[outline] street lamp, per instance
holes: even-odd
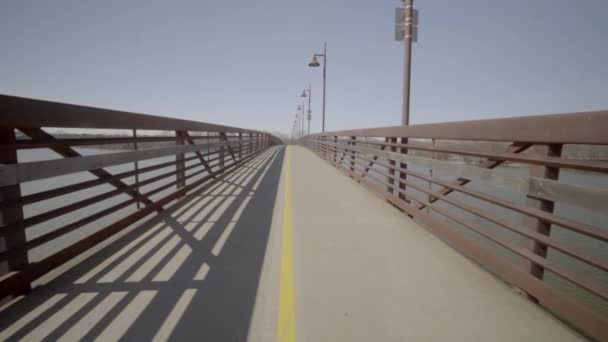
[[[310,134],[310,130],[311,112],[311,86],[310,84],[308,89],[304,89],[301,95],[302,98],[304,98],[308,97],[308,110],[307,114],[308,128],[308,134]],[[308,96],[307,94],[308,92]]]
[[[304,105],[298,105],[297,109],[299,114],[300,120],[298,124],[299,124],[299,130],[302,137],[304,134],[304,128],[303,130],[304,124]]]
[[[326,99],[325,101],[326,95],[326,74],[327,54],[326,43],[324,43],[324,49],[322,54],[313,54],[312,61],[308,64],[310,68],[311,67],[319,67],[320,63],[318,62],[317,57],[323,57],[323,89],[322,112],[322,132],[326,131],[325,130],[325,105]]]

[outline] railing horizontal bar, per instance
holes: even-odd
[[[170,141],[175,143],[175,137],[140,137],[136,138],[124,137],[105,137],[101,138],[59,138],[52,141],[40,141],[36,139],[28,140],[24,139],[18,140],[12,144],[6,144],[0,145],[0,150],[13,149],[35,149],[62,146],[76,146],[99,145],[122,144],[131,143],[161,142]]]
[[[458,140],[491,141],[514,141],[536,143],[588,144],[608,144],[608,136],[605,131],[605,127],[608,127],[608,111],[598,111],[517,117],[494,119],[400,126],[347,130],[312,134],[308,137],[316,137],[325,136],[329,137],[338,136],[416,138]]]
[[[16,248],[0,253],[0,262],[5,260],[13,255],[24,251],[30,250],[78,229],[87,224],[95,221],[127,206],[136,202],[139,198],[132,198],[89,216],[48,233],[26,242],[25,244]],[[152,190],[142,195],[148,197],[174,186],[178,181],[173,181]],[[205,172],[207,170],[201,170],[186,176],[186,179],[199,175]],[[212,166],[220,165],[216,163]]]
[[[608,173],[608,162],[557,158],[553,157],[533,156],[524,155],[512,153],[498,152],[480,152],[467,150],[443,148],[435,148],[419,147],[406,144],[395,144],[393,145],[415,150],[421,150],[435,152],[447,153],[472,156],[496,160],[502,160],[506,161],[519,162],[536,165],[540,165],[565,168]],[[405,156],[405,155],[393,152],[381,151],[388,154],[395,154]],[[356,142],[359,144],[366,144],[366,142]],[[331,142],[327,144],[333,145]],[[380,151],[378,150],[370,150],[373,151]]]
[[[553,215],[549,213],[505,200],[500,198],[458,185],[447,182],[434,178],[430,178],[422,174],[406,169],[393,166],[390,167],[401,172],[432,183],[441,185],[445,187],[486,201],[521,213],[530,216],[532,216],[577,232],[603,241],[608,243],[608,233],[596,227],[581,223],[565,218]],[[382,164],[377,161],[376,164]]]
[[[508,221],[489,215],[481,209],[435,191],[430,191],[421,186],[406,180],[399,179],[394,175],[378,171],[379,174],[403,183],[406,185],[426,194],[443,200],[459,208],[503,227],[525,237],[532,239],[548,246],[604,271],[608,271],[608,265],[605,260],[601,260],[580,250],[568,245],[564,242],[554,240],[546,236],[529,229],[520,228]],[[368,176],[381,184],[389,186],[389,183],[372,176]],[[416,198],[412,198],[417,201],[427,206],[427,202]],[[410,198],[410,195],[398,189],[397,190]],[[430,205],[432,209],[437,210],[435,206]],[[356,163],[362,166],[362,164]]]
[[[53,270],[62,264],[77,256],[117,233],[132,224],[142,219],[166,204],[181,197],[189,191],[197,187],[213,177],[211,174],[203,177],[160,199],[149,206],[145,207],[122,219],[108,226],[49,256],[38,262],[32,263],[24,270],[12,274],[0,281],[0,298],[4,298],[18,290],[21,284],[30,282]],[[234,168],[238,165],[252,159],[265,149],[258,149],[257,151],[237,162],[215,171],[215,175],[222,174],[217,179],[224,177]]]
[[[568,184],[548,179],[528,176],[513,176],[492,170],[472,165],[452,163],[445,161],[411,155],[407,155],[391,152],[356,147],[351,148],[362,154],[368,153],[377,157],[381,156],[385,158],[423,166],[437,170],[441,170],[464,177],[470,180],[475,180],[494,187],[500,187],[526,195],[530,194],[537,197],[570,204],[601,212],[608,211],[608,190],[603,189],[591,188]]]
[[[396,191],[432,209],[453,221],[477,233],[507,249],[551,271],[557,275],[590,292],[608,301],[608,293],[605,289],[589,280],[582,279],[570,271],[561,268],[561,267],[523,249],[489,232],[484,231],[481,227],[451,214],[446,210],[424,200],[413,197],[400,189],[396,188]],[[405,180],[399,180],[399,181],[424,193],[435,195],[436,194],[424,190],[424,189]],[[389,184],[374,177],[369,177],[384,185],[389,186]],[[606,270],[607,265],[603,264],[597,265],[593,264],[601,269]],[[573,255],[578,259],[591,264],[588,260],[583,259],[577,255]],[[394,176],[386,175],[396,180],[398,179]]]
[[[0,165],[0,186],[12,185],[24,182],[43,179],[73,173],[98,169],[105,167],[173,155],[180,153],[186,153],[204,150],[206,148],[223,146],[230,143],[222,143],[175,146],[135,151],[114,153],[50,160],[7,165]]]
[[[52,219],[97,203],[123,193],[129,190],[144,186],[174,175],[179,171],[174,170],[140,181],[136,184],[131,184],[126,187],[106,192],[62,207],[39,214],[25,219],[19,222],[0,228],[0,236],[5,236],[12,233]],[[185,171],[201,166],[203,164],[197,163],[184,168]],[[141,200],[148,196],[142,195],[144,196],[135,196],[136,199]]]
[[[13,201],[0,202],[0,209],[1,209],[16,205],[27,205],[60,196],[88,188],[104,184],[112,180],[121,179],[133,176],[136,174],[144,174],[151,171],[175,165],[176,161],[175,160],[168,162],[154,165],[114,175],[112,177],[95,179],[58,188],[53,189],[24,196],[19,200]],[[187,162],[198,158],[194,156],[185,159]]]
[[[512,243],[500,238],[489,232],[485,231],[479,226],[451,214],[446,210],[438,207],[426,201],[420,201],[426,206],[461,225],[492,241],[518,255],[535,263],[580,287],[608,301],[608,292],[597,284],[588,279],[582,278],[567,270],[529,251],[517,246]]]
[[[512,231],[528,238],[535,240],[566,254],[604,271],[608,271],[608,266],[605,261],[583,252],[565,244],[565,243],[555,241],[541,234],[536,233],[532,230],[519,228],[512,224],[506,221],[484,213],[481,209],[467,205],[462,202],[436,192],[430,191],[420,186],[405,180],[400,180],[395,176],[384,172],[376,171],[381,175],[403,183],[410,187],[427,194],[441,199],[453,205]],[[373,176],[367,176],[384,185],[390,186],[390,184]],[[413,199],[427,207],[428,202],[413,198]],[[340,165],[335,165],[348,171],[348,165]],[[358,166],[365,167],[365,163],[355,162]],[[412,197],[408,194],[398,189],[397,190],[410,198]],[[363,157],[358,158],[365,160],[371,160]],[[430,206],[434,209],[436,207]]]
[[[4,95],[0,95],[0,125],[7,127],[54,127],[77,128],[114,129],[163,130],[182,130],[212,132],[235,132],[263,134],[263,132],[221,125],[142,114],[77,105]]]

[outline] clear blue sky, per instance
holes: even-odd
[[[313,129],[320,128],[321,70],[307,67],[310,55],[321,50],[323,41],[328,41],[327,128],[334,129],[395,125],[400,123],[403,47],[393,40],[393,13],[400,1],[357,0],[159,1],[154,0],[52,1],[4,0],[0,2],[0,93],[205,121],[266,130],[289,132],[302,89],[311,82],[313,87]],[[419,43],[414,45],[411,122],[419,123],[531,114],[608,109],[608,0],[416,0],[415,5],[420,11]]]

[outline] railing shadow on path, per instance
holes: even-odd
[[[268,241],[283,161],[284,148],[271,148],[219,182],[207,185],[192,192],[158,216],[129,233],[56,279],[0,312],[0,340],[194,340],[245,340],[249,330]]]

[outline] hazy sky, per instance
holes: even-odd
[[[152,0],[55,0],[51,1],[3,0],[0,5],[0,93],[204,121],[258,129],[289,132],[302,89],[313,83],[313,130],[320,130],[321,69],[307,67],[311,54],[320,51],[325,40],[328,44],[327,129],[336,129],[395,125],[400,123],[403,46],[393,40],[394,9],[401,1],[355,0],[160,1]],[[546,113],[608,109],[608,0],[416,0],[415,5],[420,11],[419,40],[414,46],[411,123],[418,123]]]

